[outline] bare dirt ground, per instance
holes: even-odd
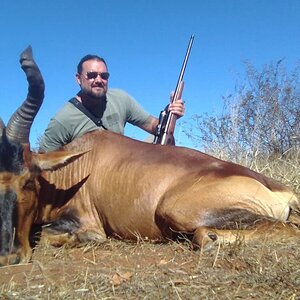
[[[148,241],[140,240],[134,243],[114,240],[110,240],[100,245],[85,245],[79,248],[55,248],[45,244],[39,245],[35,251],[31,263],[27,264],[0,268],[0,299],[290,299],[300,299],[300,270],[298,265],[300,257],[300,240],[295,240],[272,242],[262,241],[245,245],[242,241],[237,240],[233,245],[222,246],[218,245],[203,252],[190,250],[188,243],[179,244],[174,242],[163,244],[155,244]]]

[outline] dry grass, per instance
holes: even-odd
[[[270,158],[267,160],[256,162],[256,167],[257,171],[261,172],[268,176],[273,178],[285,184],[290,187],[300,196],[300,149],[296,152],[288,153],[284,156],[281,156]]]
[[[114,240],[109,240],[101,246],[90,245],[82,248],[67,249],[63,248],[56,249],[46,245],[40,245],[36,251],[31,264],[8,267],[0,269],[1,294],[0,299],[150,299],[300,299],[300,272],[298,265],[300,254],[300,241],[293,241],[268,244],[263,241],[259,244],[244,244],[238,241],[232,245],[217,247],[203,252],[191,251],[188,246],[172,242],[167,244],[153,244],[149,242],[128,243]]]
[[[156,244],[140,239],[135,243],[112,240],[107,240],[103,245],[95,245],[89,244],[79,248],[54,248],[46,244],[39,245],[34,253],[32,262],[27,265],[20,265],[0,268],[0,299],[181,299],[282,299],[287,300],[300,299],[300,270],[298,266],[300,258],[300,240],[290,240],[271,243],[263,240],[259,242],[246,244],[238,240],[232,245],[216,246],[203,252],[190,250],[189,245],[172,242],[165,244]],[[291,186],[300,195],[300,169],[299,158],[294,159],[265,162],[251,166]]]

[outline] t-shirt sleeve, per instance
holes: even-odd
[[[146,112],[142,106],[132,97],[128,95],[127,104],[127,121],[131,124],[137,126],[141,126],[148,122],[149,122],[150,116],[150,114]]]
[[[47,152],[56,150],[63,146],[64,145],[70,142],[70,135],[69,133],[63,125],[55,119],[51,119],[51,120],[44,134],[41,139],[39,150],[39,151],[43,152]]]

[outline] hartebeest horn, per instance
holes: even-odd
[[[31,45],[21,53],[20,58],[20,64],[26,75],[29,87],[27,97],[23,103],[12,116],[9,121],[6,130],[6,134],[9,140],[13,141],[17,141],[23,143],[29,143],[29,135],[31,126],[36,115],[43,101],[44,97],[44,91],[45,87],[43,78],[38,67],[33,58]]]
[[[0,117],[0,139],[2,137],[4,129],[5,129],[5,125],[2,119]]]

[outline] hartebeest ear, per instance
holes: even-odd
[[[70,163],[79,158],[89,151],[80,152],[58,151],[53,151],[55,152],[39,153],[32,153],[33,159],[33,163],[37,165],[42,170],[55,170],[60,168]]]

